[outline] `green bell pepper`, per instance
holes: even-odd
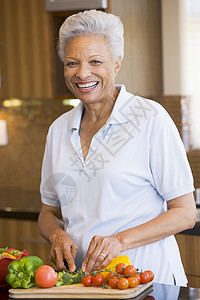
[[[35,280],[35,273],[38,268],[42,265],[43,265],[43,262],[39,257],[35,256],[27,256],[18,260],[14,260],[9,264],[8,269],[8,273],[6,277],[6,280],[9,285],[13,288],[24,288],[26,289],[36,285]]]

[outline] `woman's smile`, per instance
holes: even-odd
[[[92,92],[96,87],[99,83],[98,81],[92,81],[88,82],[77,82],[75,83],[78,88],[80,92],[85,93]]]

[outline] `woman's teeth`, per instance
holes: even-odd
[[[95,87],[98,83],[99,82],[90,82],[92,83],[87,83],[83,84],[77,83],[77,86],[82,89],[87,89]]]

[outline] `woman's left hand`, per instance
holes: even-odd
[[[82,265],[82,270],[85,272],[89,273],[95,270],[99,270],[107,266],[111,260],[113,258],[118,256],[122,251],[122,246],[120,242],[116,237],[108,236],[97,236],[97,235],[92,238],[89,247]]]

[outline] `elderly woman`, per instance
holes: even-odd
[[[77,107],[59,117],[51,126],[48,133],[42,168],[41,195],[43,204],[39,218],[39,227],[41,235],[51,243],[51,258],[59,270],[65,269],[64,260],[66,260],[71,272],[80,267],[87,272],[105,267],[111,259],[121,254],[128,255],[134,266],[144,269],[151,269],[155,275],[155,282],[170,284],[186,285],[187,281],[184,272],[174,234],[194,226],[195,222],[195,203],[193,197],[193,179],[184,148],[176,127],[166,111],[158,103],[128,93],[123,85],[114,85],[123,57],[123,26],[119,18],[113,15],[99,11],[91,10],[68,17],[60,28],[58,49],[60,57],[64,64],[64,75],[66,84],[70,90],[80,101]],[[62,228],[60,220],[65,224]]]

